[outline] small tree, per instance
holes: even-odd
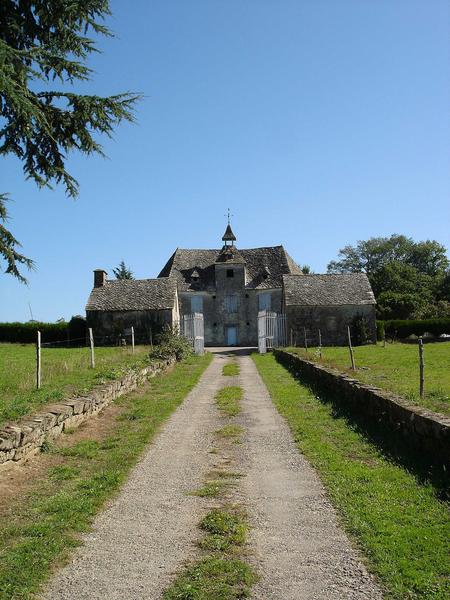
[[[126,266],[124,262],[124,260],[121,260],[118,267],[112,270],[115,276],[117,280],[133,280],[134,278],[133,272],[128,268]]]

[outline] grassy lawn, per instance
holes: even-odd
[[[429,484],[420,484],[413,475],[390,461],[343,417],[336,416],[333,406],[318,398],[308,389],[297,382],[287,370],[277,363],[273,355],[256,355],[252,356],[271,394],[274,404],[290,425],[298,448],[316,468],[347,531],[363,550],[369,567],[385,590],[388,599],[428,599],[443,600],[450,597],[450,556],[448,552],[448,541],[450,537],[450,520],[447,504],[438,500],[436,490]],[[381,348],[372,348],[375,353],[385,351]]]
[[[384,349],[381,344],[375,345],[355,347],[354,353],[357,370],[352,372],[348,347],[322,347],[322,362],[343,371],[347,371],[350,375],[366,383],[395,392],[405,397],[412,402],[437,412],[450,416],[450,342],[424,345],[425,375],[425,395],[424,399],[419,399],[419,380],[418,349],[417,345],[396,343],[387,345]],[[287,348],[311,360],[319,360],[317,348],[309,348],[307,355],[303,348]]]
[[[92,520],[108,498],[117,491],[146,445],[153,437],[161,425],[180,404],[186,395],[194,386],[211,359],[210,353],[200,357],[192,357],[174,367],[169,373],[153,378],[144,392],[134,392],[118,399],[114,402],[122,407],[122,413],[112,425],[112,430],[106,438],[82,440],[66,447],[49,449],[56,463],[43,478],[36,482],[34,489],[18,499],[16,504],[0,518],[0,600],[21,600],[30,599],[48,577],[52,568],[67,560],[71,549],[79,544],[80,533],[89,530]]]
[[[145,365],[150,347],[137,346],[133,355],[130,349],[118,347],[95,349],[96,369],[89,369],[90,354],[88,348],[42,348],[41,354],[42,366],[42,386],[40,390],[35,389],[35,345],[8,344],[0,343],[0,425],[6,421],[15,420],[37,409],[47,403],[54,402],[75,394],[87,391],[97,384],[105,380],[118,377],[129,368]]]

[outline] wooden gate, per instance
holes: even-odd
[[[204,322],[202,313],[191,313],[193,314],[183,315],[181,322],[181,333],[191,344],[196,354],[202,355],[204,352]]]
[[[266,353],[267,350],[275,347],[286,346],[287,342],[286,327],[286,315],[268,311],[260,311],[258,314],[258,345],[259,353]]]

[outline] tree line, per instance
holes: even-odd
[[[365,272],[369,279],[377,301],[377,311],[379,319],[425,319],[437,317],[450,317],[450,264],[445,246],[434,240],[430,240],[415,242],[412,238],[397,234],[387,237],[373,237],[367,240],[359,241],[354,246],[348,245],[338,251],[338,259],[328,263],[328,273],[346,273]]]

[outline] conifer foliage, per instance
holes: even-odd
[[[134,278],[133,272],[126,266],[124,260],[121,260],[118,267],[112,270],[117,280],[133,280]]]
[[[95,134],[111,135],[116,125],[123,120],[132,121],[134,105],[139,96],[128,92],[106,97],[73,93],[73,86],[76,82],[90,79],[92,72],[86,63],[90,54],[96,51],[94,36],[112,34],[102,21],[110,14],[109,0],[1,0],[0,5],[0,155],[13,154],[22,162],[25,176],[35,181],[40,187],[61,183],[70,197],[77,197],[79,184],[66,169],[65,163],[68,152],[75,150],[87,155],[94,153],[103,154],[101,146]],[[0,257],[6,261],[6,272],[25,280],[19,269],[21,264],[31,268],[33,262],[18,252],[19,243],[5,226],[7,220],[6,193],[0,193]],[[72,87],[66,92],[66,83]]]

